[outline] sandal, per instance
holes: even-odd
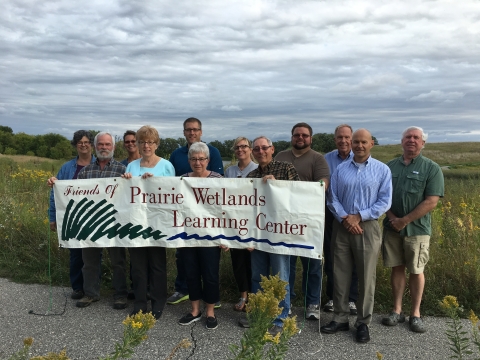
[[[235,304],[233,309],[236,311],[243,312],[247,311],[246,310],[246,303],[247,299],[242,297],[240,297],[238,303]]]

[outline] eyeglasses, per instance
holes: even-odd
[[[183,132],[198,132],[202,130],[199,128],[188,128],[183,130],[185,131]]]
[[[188,160],[194,163],[198,162],[197,161],[201,163],[206,161],[207,160],[209,159],[207,158],[191,158]]]
[[[248,145],[237,145],[239,146],[235,146],[234,149],[236,151],[241,150],[245,150],[246,148],[250,148],[250,146]]]
[[[132,144],[136,143],[136,140],[132,140],[128,141],[124,141],[124,144]]]
[[[91,142],[89,141],[85,141],[83,142],[79,141],[78,143],[77,141],[77,146],[86,146],[91,144]]]
[[[311,136],[308,134],[294,134],[291,136],[297,139],[301,137],[303,138],[307,138]]]
[[[256,147],[252,149],[254,153],[255,152],[260,152],[260,150],[265,151],[266,151],[273,146],[263,146],[261,147]]]
[[[146,145],[150,146],[150,147],[154,145],[155,144],[156,144],[155,142],[151,141],[139,141],[139,143],[141,146]]]

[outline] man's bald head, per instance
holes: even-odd
[[[371,133],[366,129],[362,128],[357,130],[353,133],[352,140],[352,150],[354,153],[354,161],[361,163],[365,162],[369,157],[371,148],[375,145]]]

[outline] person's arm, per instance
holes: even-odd
[[[401,218],[397,217],[390,210],[386,213],[390,221],[390,224],[395,231],[400,231],[406,227],[410,223],[424,216],[431,211],[436,207],[439,200],[440,196],[426,196],[424,200],[419,204],[408,214]]]
[[[339,171],[335,170],[331,177],[330,188],[328,192],[327,203],[328,207],[336,219],[341,223],[344,218],[348,216],[347,212],[344,209],[342,204],[340,203],[338,195],[338,183],[340,179],[337,172]]]
[[[325,158],[320,154],[315,158],[313,180],[317,182],[321,180],[325,183],[325,190],[327,190],[329,185],[330,179],[330,172],[328,164]]]

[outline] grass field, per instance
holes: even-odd
[[[478,313],[480,308],[480,214],[480,143],[440,143],[427,145],[424,154],[440,164],[444,169],[446,188],[445,196],[433,212],[433,234],[430,247],[431,257],[426,269],[426,285],[422,310],[424,314],[441,314],[437,303],[446,295],[455,295],[467,310],[472,309]],[[0,276],[21,282],[50,283],[69,286],[68,273],[68,250],[59,249],[56,234],[49,231],[47,211],[49,191],[45,184],[48,177],[56,173],[63,162],[27,156],[0,156],[0,170],[3,175],[0,180]],[[390,270],[384,268],[380,259],[377,270],[376,311],[389,312],[391,305],[389,278]],[[221,253],[221,296],[224,301],[235,301],[237,296],[229,253]],[[372,155],[382,161],[387,161],[401,154],[401,145],[387,145],[373,147]],[[104,256],[102,269],[103,291],[109,293],[111,275],[108,256]],[[296,288],[297,298],[293,304],[300,307],[302,300],[300,285],[301,269],[298,264]],[[167,269],[175,269],[174,249],[167,249]],[[169,271],[169,289],[173,291],[175,271]],[[407,296],[404,309],[408,312],[409,302]]]

